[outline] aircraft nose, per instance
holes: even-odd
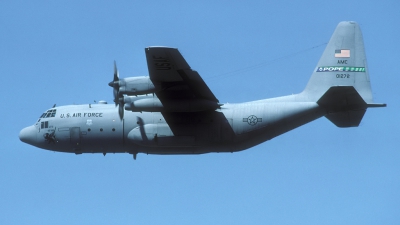
[[[36,138],[37,132],[34,126],[28,126],[30,127],[23,128],[20,132],[19,137],[21,141],[26,143],[29,144],[34,145],[36,142]]]

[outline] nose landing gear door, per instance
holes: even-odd
[[[72,145],[75,150],[79,150],[80,148],[81,140],[80,131],[80,127],[71,127],[70,130],[70,141]]]

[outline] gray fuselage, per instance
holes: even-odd
[[[221,109],[196,113],[126,112],[123,120],[119,118],[117,109],[114,105],[104,104],[71,105],[52,108],[47,111],[54,111],[53,116],[42,116],[35,125],[26,128],[20,133],[21,140],[40,148],[55,151],[77,153],[128,153],[135,154],[139,153],[156,154],[198,154],[212,152],[233,152],[243,150],[263,142],[311,121],[326,114],[315,102],[294,102],[296,95],[284,97],[238,104],[224,104]]]

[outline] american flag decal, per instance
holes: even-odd
[[[335,57],[337,58],[341,57],[348,58],[350,57],[350,50],[346,50],[342,49],[343,50],[335,50]]]

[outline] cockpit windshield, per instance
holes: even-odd
[[[56,109],[52,109],[48,110],[40,116],[40,118],[44,118],[55,117],[56,113]]]

